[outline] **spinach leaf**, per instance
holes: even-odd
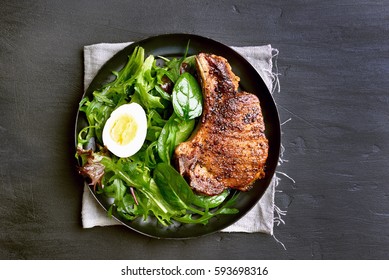
[[[185,223],[199,223],[206,224],[209,219],[219,214],[236,214],[238,209],[230,208],[237,197],[232,197],[231,200],[226,203],[218,209],[212,212],[208,209],[218,207],[226,199],[229,194],[228,190],[219,195],[211,197],[196,195],[185,180],[176,169],[173,168],[170,164],[164,163],[159,163],[154,170],[153,178],[159,188],[164,199],[177,210],[187,210],[184,215],[171,217],[172,218]],[[205,212],[194,207],[194,205],[205,208]]]
[[[178,210],[188,209],[192,201],[194,196],[193,192],[185,180],[170,164],[164,163],[159,163],[154,170],[153,178],[160,190],[162,195],[167,202]]]
[[[172,95],[172,102],[175,113],[183,120],[188,120],[193,119],[200,116],[202,112],[202,92],[200,87],[196,79],[189,73],[185,71],[178,79],[176,83],[173,88]]]
[[[239,212],[239,210],[235,208],[232,208],[232,207],[236,200],[238,196],[238,195],[234,194],[229,200],[218,208],[217,209],[216,207],[214,211],[206,211],[201,215],[194,215],[191,213],[186,213],[185,215],[181,216],[175,216],[174,219],[182,223],[195,224],[207,224],[210,219],[218,215],[225,214],[223,215],[235,214]]]
[[[189,137],[192,132],[194,128],[195,122],[194,120],[188,120],[186,121],[181,119],[174,113],[173,113],[162,129],[158,139],[158,144],[157,148],[158,154],[161,160],[166,163],[170,163],[171,158],[173,154],[175,147],[180,143],[184,141]]]
[[[213,196],[195,195],[192,202],[195,205],[199,207],[201,207],[205,209],[209,209],[217,207],[226,199],[229,194],[229,192],[230,191],[226,190],[225,191],[218,195]]]

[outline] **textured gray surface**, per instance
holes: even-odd
[[[0,258],[6,259],[214,259],[389,259],[389,108],[389,4],[385,1],[227,1],[168,1],[93,1],[21,1],[0,1]],[[275,228],[276,237],[285,244],[287,251],[271,237],[261,234],[220,233],[193,240],[169,241],[150,239],[118,226],[83,230],[80,218],[82,190],[82,182],[75,172],[73,157],[73,126],[78,103],[83,91],[82,46],[95,43],[133,41],[157,34],[178,32],[193,33],[209,37],[228,45],[238,46],[271,44],[281,52],[278,59],[282,92],[275,95],[282,121],[293,119],[283,126],[284,157],[290,160],[278,169],[290,175],[296,182],[283,178],[277,196],[277,204],[288,213],[284,219],[286,224]]]

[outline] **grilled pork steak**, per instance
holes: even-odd
[[[264,134],[265,129],[259,100],[254,94],[243,92],[238,90],[240,78],[232,72],[231,67],[225,58],[210,54],[202,53],[196,56],[197,71],[200,76],[203,95],[203,113],[197,129],[190,138],[176,147],[175,152],[175,160],[178,170],[188,181],[190,185],[196,192],[208,195],[218,195],[227,188],[231,188],[246,191],[250,189],[254,181],[265,176],[264,168],[268,153],[268,141]]]

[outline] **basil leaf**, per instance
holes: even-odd
[[[193,119],[200,116],[202,112],[202,92],[200,87],[196,79],[189,73],[185,71],[178,79],[176,83],[173,88],[172,95],[172,102],[175,113],[183,120],[188,120]]]

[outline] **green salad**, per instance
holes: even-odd
[[[78,161],[80,174],[87,177],[95,192],[112,198],[113,202],[108,211],[108,215],[116,214],[126,220],[143,219],[153,216],[163,225],[167,226],[174,222],[206,224],[212,217],[222,214],[234,214],[239,211],[233,207],[237,195],[230,195],[228,190],[216,196],[205,196],[195,193],[172,164],[175,147],[191,135],[202,113],[202,92],[195,76],[195,57],[185,55],[183,57],[170,59],[151,55],[145,58],[145,50],[137,45],[125,66],[118,72],[114,72],[115,80],[94,91],[92,95],[81,100],[79,109],[89,124],[80,130],[77,137],[77,150],[76,157]],[[138,103],[145,112],[147,128],[138,151],[129,156],[121,157],[112,153],[103,140],[104,127],[113,112],[123,105]],[[115,125],[119,128],[128,124],[116,122]]]

